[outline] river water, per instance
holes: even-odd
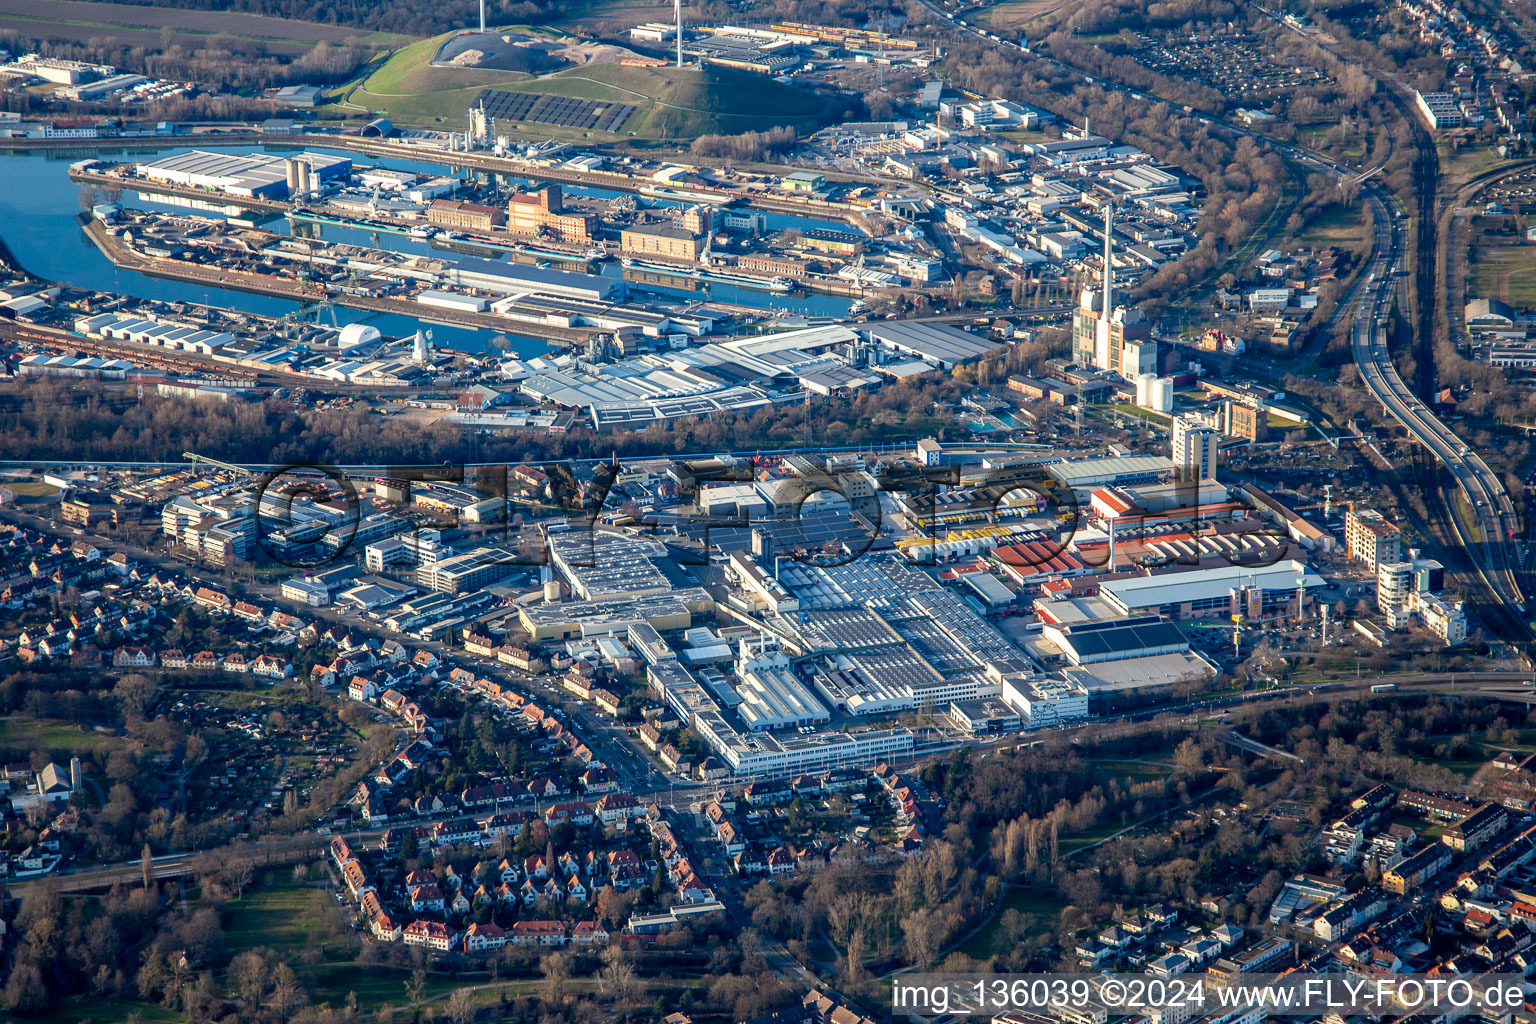
[[[290,300],[156,278],[116,267],[85,235],[73,217],[89,206],[92,190],[69,181],[68,165],[82,159],[145,161],[198,148],[168,145],[164,149],[0,151],[0,234],[23,268],[38,277],[79,287],[155,300],[194,302],[280,316],[296,307]],[[824,295],[783,296],[723,283],[702,282],[692,291],[630,282],[632,301],[705,300],[813,316],[845,315],[850,299]],[[469,329],[422,321],[408,316],[337,307],[333,310],[336,323],[367,322],[390,336],[407,336],[419,328],[431,329],[437,346],[474,352],[487,350],[498,333],[509,339],[509,353],[529,357],[549,351],[549,342],[505,332]],[[330,240],[405,252],[454,257],[420,239],[305,223],[303,232]],[[827,227],[847,231],[846,225],[769,213],[768,222],[773,229]],[[450,173],[444,165],[392,158],[375,162],[380,166],[433,175]],[[126,192],[121,201],[127,206],[220,217],[219,213],[157,203]],[[219,147],[219,152],[293,152],[294,146]],[[262,224],[266,230],[289,234],[290,222],[279,216]],[[619,195],[605,190],[569,187],[567,191],[598,196]],[[602,264],[600,274],[617,277],[623,271],[617,263]],[[312,146],[303,148],[349,156],[356,162],[369,162],[355,154]]]

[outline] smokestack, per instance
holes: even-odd
[[[485,0],[480,0],[479,9],[480,33],[483,34],[486,32]]]
[[[676,67],[682,68],[683,64],[682,46],[683,38],[682,33],[681,0],[674,0],[675,14]]]
[[[1102,313],[1105,322],[1107,323],[1112,309],[1113,292],[1112,245],[1113,205],[1106,203],[1105,208],[1104,231],[1104,252],[1103,257],[1104,263]]]
[[[70,769],[71,791],[78,791],[81,787],[81,762],[78,756],[73,756],[70,762]]]

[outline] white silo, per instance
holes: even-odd
[[[1168,377],[1157,377],[1150,386],[1151,396],[1150,408],[1156,412],[1165,414],[1170,413],[1173,407],[1174,391],[1173,380]]]
[[[544,599],[545,603],[559,603],[561,599],[561,583],[557,580],[550,580],[544,584]]]
[[[1140,408],[1151,408],[1152,402],[1152,386],[1156,379],[1156,375],[1151,373],[1142,373],[1136,377],[1135,403]]]

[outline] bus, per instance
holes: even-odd
[[[1398,685],[1394,683],[1383,683],[1374,685],[1370,687],[1370,692],[1374,693],[1395,691]]]

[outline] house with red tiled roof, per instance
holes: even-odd
[[[563,946],[567,941],[567,933],[563,923],[552,920],[531,920],[514,922],[508,942],[518,945]]]
[[[504,929],[492,922],[482,924],[477,922],[470,925],[466,930],[464,938],[464,947],[466,952],[477,952],[502,948],[507,942],[507,935]]]
[[[454,945],[454,934],[441,922],[417,920],[403,930],[403,940],[406,945],[416,945],[443,952],[449,951]]]
[[[571,942],[582,945],[593,945],[606,944],[610,938],[610,934],[600,921],[584,921],[576,924],[573,928],[571,934]]]

